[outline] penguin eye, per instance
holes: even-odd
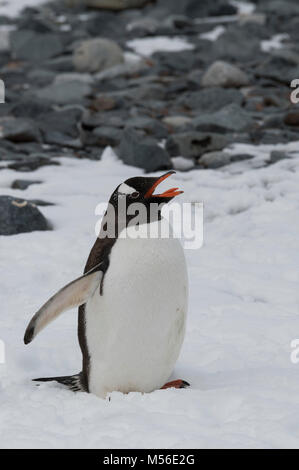
[[[135,199],[139,197],[140,193],[136,191],[134,192],[129,196],[134,199]]]

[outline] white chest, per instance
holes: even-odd
[[[97,290],[86,306],[86,336],[90,359],[89,387],[91,392],[103,397],[110,391],[117,390],[124,392],[135,391],[148,392],[161,387],[167,380],[171,373],[180,351],[184,335],[188,295],[188,285],[184,253],[179,241],[175,239],[126,239],[117,239],[110,256],[110,264],[104,279],[103,296]]]

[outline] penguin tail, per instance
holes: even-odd
[[[33,379],[33,381],[42,382],[55,381],[61,384],[62,384],[72,391],[76,392],[77,391],[86,391],[86,390],[82,382],[82,375],[81,373],[70,376],[50,377]]]

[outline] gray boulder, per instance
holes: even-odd
[[[61,146],[75,148],[81,148],[82,145],[80,139],[80,124],[83,110],[78,107],[69,107],[60,111],[52,111],[41,116],[39,126],[43,135],[44,142]]]
[[[43,166],[54,165],[60,165],[60,163],[52,159],[48,158],[45,156],[37,154],[31,154],[30,157],[28,156],[25,157],[7,165],[7,169],[12,169],[17,171],[26,172],[30,172],[35,170]]]
[[[228,138],[220,134],[214,133],[207,133],[191,131],[192,132],[184,132],[175,134],[167,139],[166,144],[166,149],[172,157],[181,156],[191,158],[197,158],[206,152],[216,150],[220,150],[227,146],[229,142]]]
[[[101,126],[102,127],[97,127],[93,130],[92,135],[93,144],[96,145],[102,146],[104,147],[109,145],[110,146],[114,147],[118,145],[119,145],[121,137],[121,130],[115,127]]]
[[[137,132],[132,129],[125,129],[119,146],[116,150],[119,157],[126,164],[142,168],[148,172],[171,168],[171,161],[169,155],[164,149],[160,147],[154,139],[147,137],[143,137]]]
[[[193,124],[196,129],[201,131],[222,132],[238,132],[247,131],[254,127],[254,121],[249,114],[239,106],[233,103],[221,109],[217,112],[202,114],[197,117],[193,120]]]
[[[49,222],[47,220],[35,205],[23,199],[19,199],[9,196],[0,196],[0,235],[11,235],[39,230],[43,231],[51,229]]]
[[[231,103],[235,103],[240,105],[244,99],[242,94],[239,90],[231,89],[224,89],[220,87],[213,87],[209,88],[206,88],[198,91],[187,93],[183,95],[179,98],[178,103],[180,106],[184,106],[191,109],[205,112],[209,112],[216,111]]]
[[[225,32],[224,32],[218,40],[213,42],[212,49],[212,56],[218,59],[229,61],[236,61],[245,62],[254,60],[258,62],[263,55],[260,49],[260,43],[259,38],[255,37],[249,33],[245,33],[243,29],[232,28]]]
[[[135,116],[137,117],[130,118],[126,120],[126,126],[132,128],[137,129],[144,130],[147,135],[152,135],[158,139],[162,139],[168,137],[168,132],[166,127],[157,120],[149,117],[143,116]]]
[[[53,105],[62,105],[77,104],[81,104],[84,100],[91,92],[91,86],[87,83],[80,81],[64,81],[62,82],[54,83],[46,87],[40,89],[36,91],[36,95],[40,100],[44,100],[49,102]]]
[[[85,72],[96,73],[123,63],[124,59],[123,52],[116,42],[108,39],[98,38],[82,41],[75,49],[73,53],[73,61],[75,69],[79,72]]]
[[[33,62],[40,62],[56,56],[62,53],[64,49],[64,46],[59,36],[55,34],[41,34],[28,30],[16,30],[11,33],[10,38],[10,45],[12,58],[15,59],[27,60]]]
[[[26,190],[30,185],[35,184],[41,184],[42,182],[43,181],[34,180],[30,180],[16,179],[18,180],[14,180],[11,186],[12,189]]]
[[[273,0],[270,2],[262,2],[262,4],[258,6],[258,11],[262,11],[268,14],[278,15],[281,17],[290,17],[299,15],[299,5],[295,2],[290,1],[286,0]]]
[[[248,85],[249,81],[248,77],[242,70],[235,66],[223,61],[216,61],[207,69],[202,78],[201,83],[202,87],[239,87]]]
[[[16,143],[21,142],[31,142],[35,141],[37,142],[41,141],[41,135],[39,130],[35,122],[29,119],[19,118],[4,118],[0,120],[0,139],[2,138]]]
[[[39,126],[44,134],[51,132],[58,132],[61,134],[75,139],[79,137],[79,124],[81,121],[83,110],[78,107],[66,107],[68,108],[57,111],[51,111],[47,113],[42,114],[40,120]]]
[[[176,14],[185,15],[191,18],[225,15],[231,15],[235,14],[237,10],[235,6],[231,5],[227,1],[223,0],[215,0],[211,1],[205,0],[157,0],[157,6],[165,16],[168,13]]]

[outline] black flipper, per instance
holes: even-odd
[[[75,392],[78,391],[87,391],[84,386],[82,380],[81,373],[70,376],[52,377],[32,379],[35,381],[42,382],[55,381],[64,385],[69,389]]]

